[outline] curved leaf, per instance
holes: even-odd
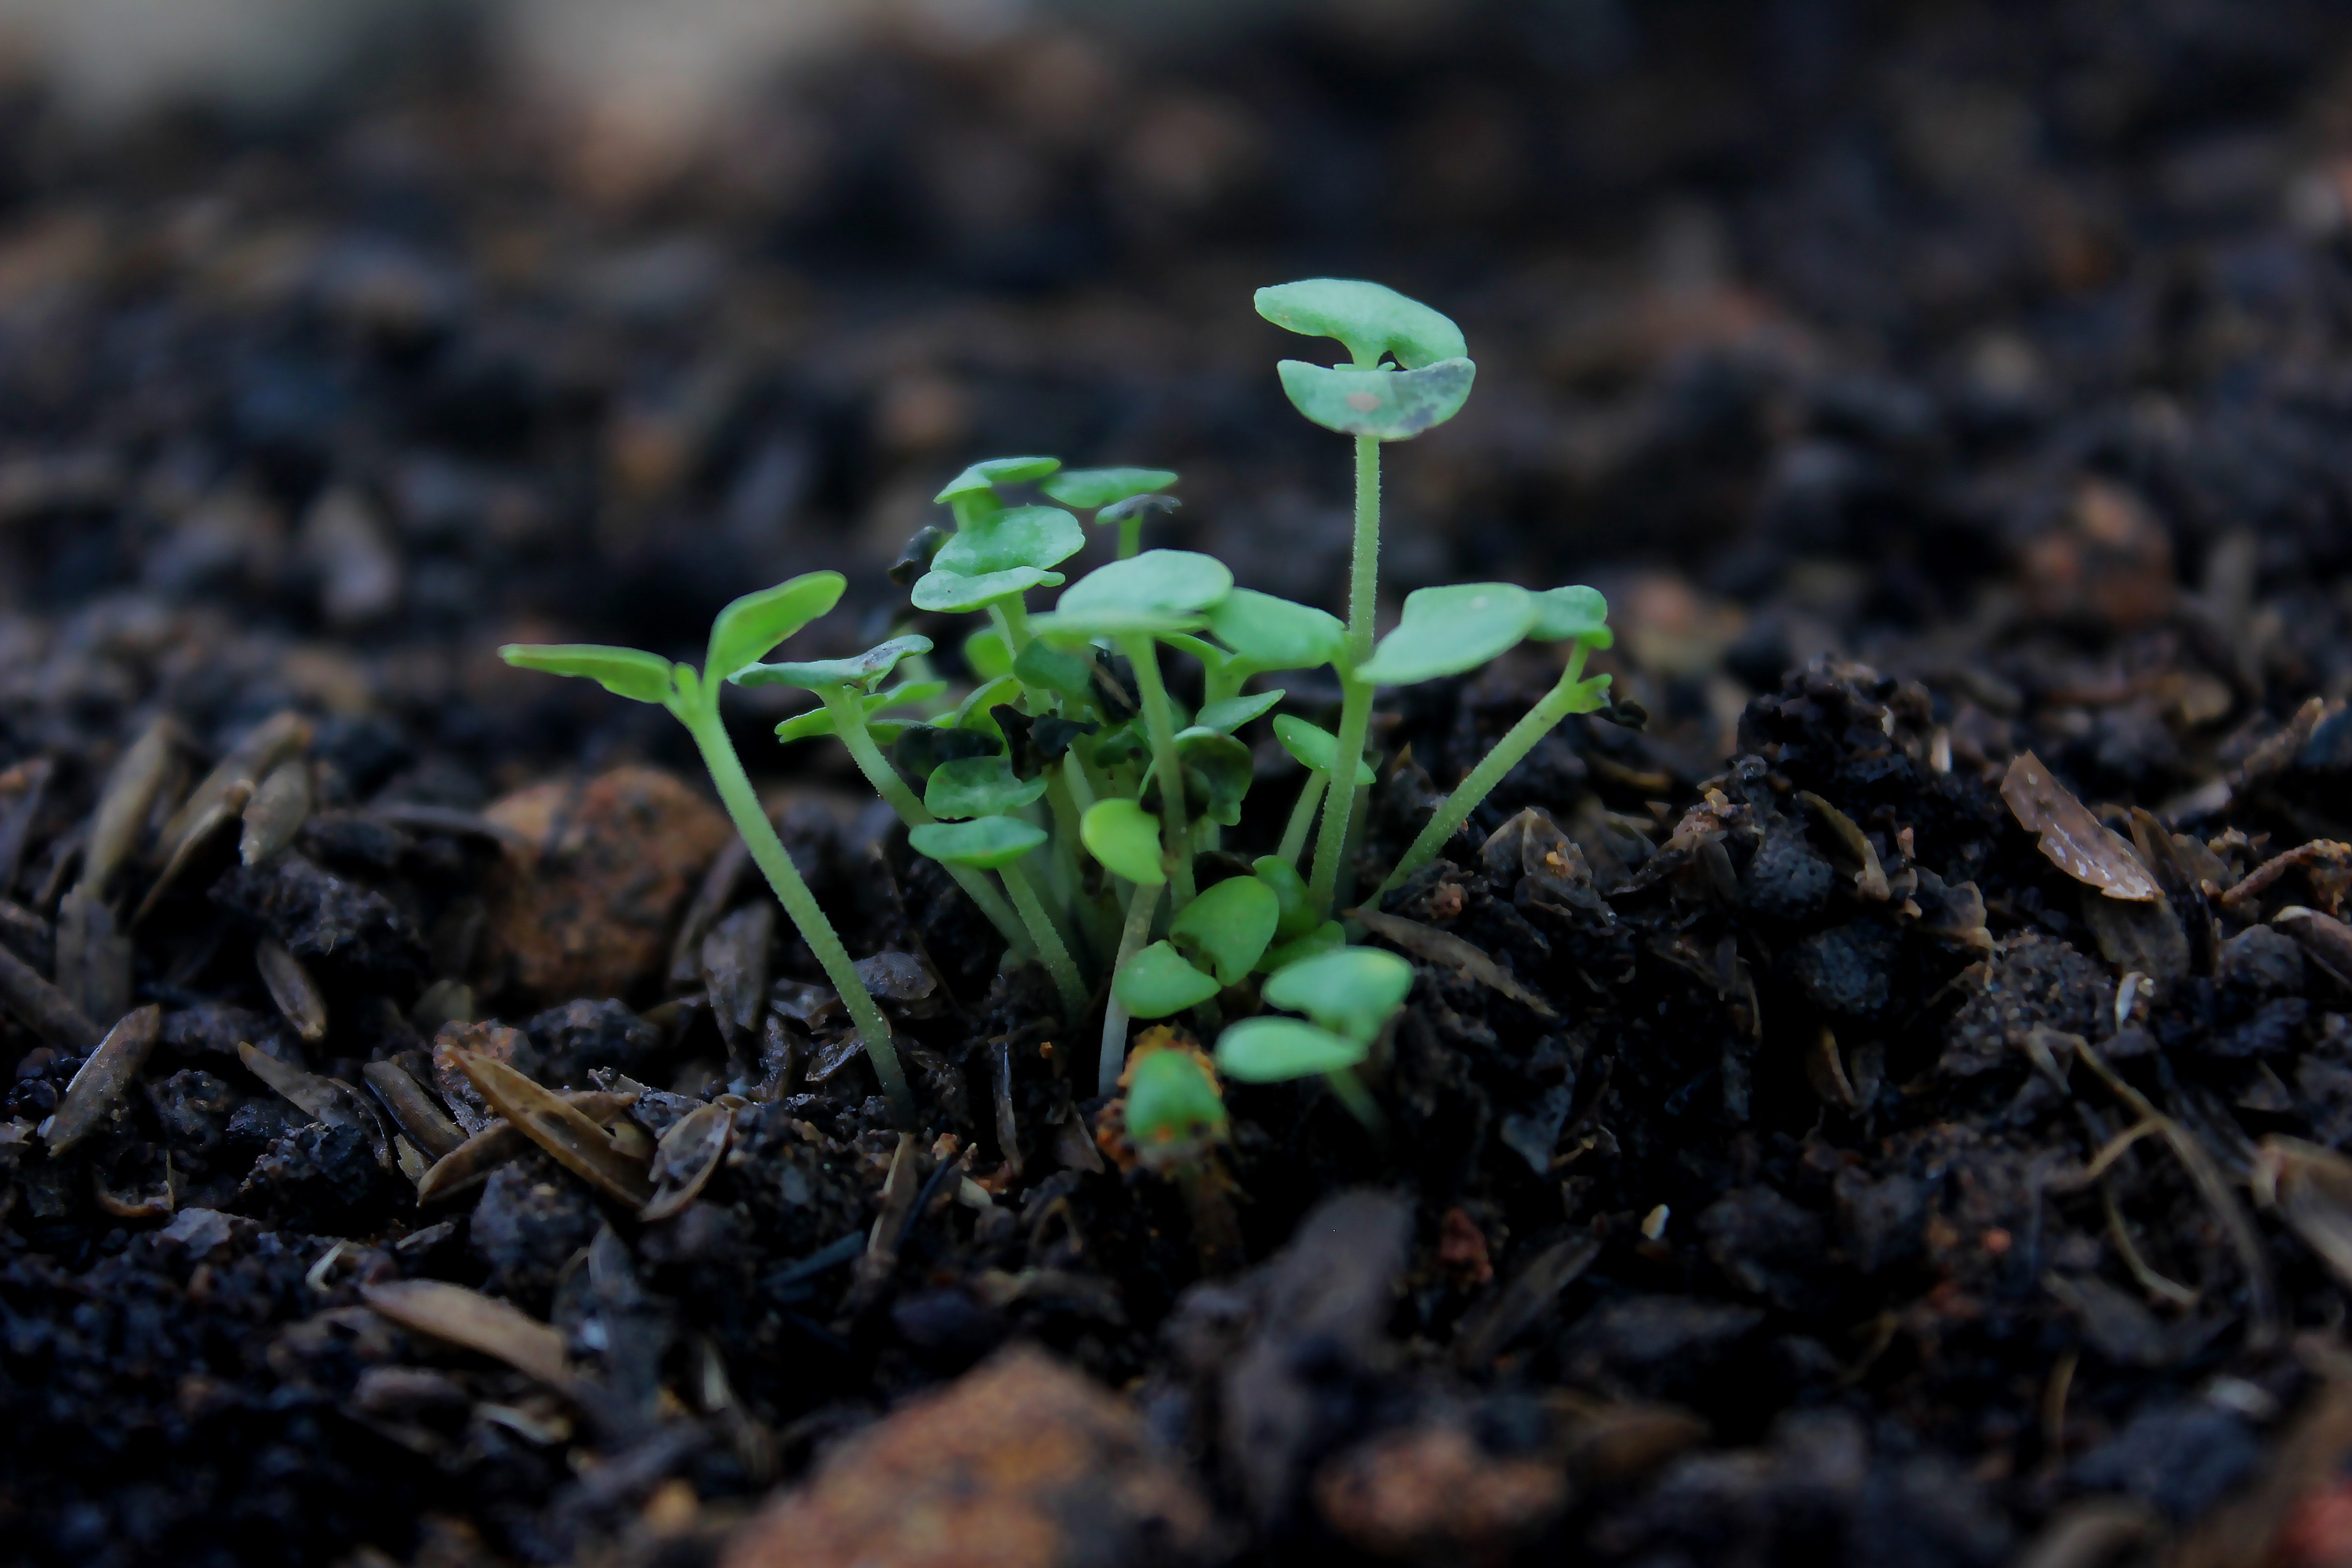
[[[1007,676],[986,682],[966,696],[946,721],[948,727],[979,732],[1002,741],[1002,731],[988,711],[992,707],[1015,701],[1020,694],[1020,684],[1016,677]]]
[[[1254,876],[1230,878],[1201,891],[1171,923],[1169,940],[1196,963],[1205,963],[1222,984],[1237,984],[1251,973],[1273,938],[1280,917],[1280,899],[1265,883]]]
[[[1590,586],[1578,585],[1562,587],[1534,595],[1538,615],[1528,635],[1539,641],[1575,638],[1597,648],[1612,647],[1613,637],[1606,625],[1607,605],[1604,595]]]
[[[1280,713],[1272,721],[1276,739],[1288,753],[1308,770],[1328,775],[1332,772],[1338,743],[1336,736],[1296,716]],[[1370,787],[1374,781],[1374,773],[1368,763],[1359,758],[1356,781],[1358,787]]]
[[[891,671],[903,659],[932,651],[933,644],[929,637],[914,635],[891,639],[854,657],[831,660],[751,664],[728,677],[734,683],[745,686],[775,685],[818,691],[835,687],[870,687]]]
[[[1235,588],[1207,612],[1207,628],[1232,651],[1237,662],[1250,670],[1307,669],[1339,662],[1346,647],[1345,625],[1327,612],[1253,590]]]
[[[1024,781],[1013,773],[1010,761],[1002,755],[958,759],[940,763],[929,775],[924,795],[924,805],[934,815],[944,819],[977,818],[1005,814],[1034,802],[1046,793],[1047,783],[1043,777]]]
[[[803,574],[767,589],[738,598],[720,610],[712,626],[703,676],[710,681],[725,678],[761,657],[806,625],[832,610],[845,589],[845,579],[837,572],[824,571]]]
[[[500,658],[512,666],[559,675],[592,679],[612,693],[643,702],[663,703],[673,694],[671,662],[642,650],[600,645],[507,645],[499,649]]]
[[[1064,637],[1092,627],[1088,635],[1112,635],[1133,631],[1180,630],[1200,624],[1201,615],[1233,590],[1232,572],[1213,557],[1199,552],[1161,549],[1143,552],[1130,558],[1108,563],[1072,584],[1056,601],[1052,616],[1057,633]]]
[[[1355,672],[1358,679],[1380,685],[1407,684],[1465,672],[1484,664],[1518,644],[1538,616],[1535,596],[1513,584],[1489,583],[1423,589],[1407,595],[1401,621]]]
[[[1020,819],[1004,816],[985,816],[964,822],[927,824],[909,829],[909,844],[919,853],[937,860],[984,869],[997,869],[1015,862],[1045,842],[1046,835],[1042,829]]]
[[[1475,379],[1475,364],[1468,359],[1448,359],[1418,370],[1391,371],[1324,366],[1296,360],[1280,361],[1276,368],[1285,392],[1297,409],[1311,422],[1335,431],[1391,441],[1407,440],[1453,417],[1467,399]]]
[[[1084,846],[1108,871],[1140,886],[1158,887],[1167,879],[1161,863],[1162,849],[1160,823],[1132,799],[1112,798],[1099,801],[1087,809],[1081,819],[1080,835]]]
[[[1024,567],[1047,569],[1085,548],[1085,531],[1074,514],[1056,507],[1027,506],[999,510],[960,530],[932,556],[931,570],[974,577]]]
[[[1088,656],[1055,647],[1034,637],[1013,664],[1012,671],[1027,687],[1050,691],[1072,702],[1093,703],[1096,700],[1093,683],[1093,661]]]
[[[969,466],[934,497],[935,503],[948,504],[961,497],[992,491],[992,486],[1001,483],[1017,483],[1042,479],[1060,468],[1060,460],[1050,457],[1016,457],[984,460]]]
[[[1100,468],[1064,470],[1043,480],[1039,488],[1045,495],[1063,505],[1082,510],[1095,510],[1171,488],[1180,478],[1175,471],[1128,467]]]
[[[1318,922],[1307,881],[1290,862],[1276,856],[1265,856],[1253,862],[1253,874],[1276,895],[1278,912],[1275,939],[1286,942],[1312,931]]]
[[[918,581],[909,599],[918,609],[941,613],[957,613],[980,610],[991,603],[1038,586],[1057,586],[1065,581],[1064,574],[1036,568],[1020,567],[972,576],[935,569]]]
[[[1244,1020],[1226,1029],[1215,1047],[1216,1068],[1227,1078],[1246,1082],[1275,1082],[1349,1068],[1360,1064],[1367,1053],[1368,1045],[1335,1035],[1297,1019],[1262,1016]]]
[[[1113,994],[1132,1017],[1149,1019],[1165,1017],[1213,998],[1221,988],[1218,981],[1188,963],[1169,942],[1156,942],[1135,953],[1113,979]]]
[[[1345,344],[1360,363],[1372,364],[1388,355],[1410,369],[1466,354],[1466,343],[1457,325],[1441,313],[1383,285],[1356,279],[1312,279],[1261,289],[1255,295],[1255,308],[1264,318],[1297,333],[1334,338]]]
[[[1229,1120],[1220,1092],[1210,1071],[1192,1049],[1171,1047],[1139,1051],[1131,1061],[1125,1093],[1124,1127],[1128,1137],[1150,1160],[1154,1148],[1195,1144],[1224,1137]]]
[[[1307,1014],[1323,1027],[1368,1042],[1409,994],[1415,974],[1409,961],[1383,950],[1363,947],[1343,947],[1296,962],[1272,973],[1261,993],[1268,1005]]]
[[[821,705],[778,724],[775,732],[780,742],[788,742],[837,733],[832,710]],[[863,695],[860,699],[864,710],[869,716],[893,706],[935,698],[946,689],[945,682],[906,683],[887,692]],[[867,733],[878,736],[879,732],[868,717]]]
[[[1278,689],[1266,692],[1233,697],[1204,705],[1196,717],[1195,726],[1228,734],[1273,709],[1286,693]]]
[[[1187,796],[1208,820],[1228,826],[1239,824],[1241,805],[1253,779],[1253,760],[1248,745],[1232,737],[1209,729],[1195,727],[1181,731],[1176,738],[1176,751],[1184,772]]]

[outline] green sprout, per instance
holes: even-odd
[[[1067,507],[1096,511],[1095,523],[1118,527],[1118,557],[1124,560],[1139,553],[1141,523],[1148,514],[1173,510],[1179,503],[1163,492],[1177,482],[1179,475],[1170,470],[1132,468],[1064,470],[1041,480],[1038,488],[1051,499]]]
[[[860,977],[837,934],[790,859],[738,758],[719,714],[719,699],[726,679],[834,607],[846,586],[841,574],[817,571],[740,598],[722,608],[713,623],[702,669],[635,649],[589,645],[509,645],[499,649],[502,659],[518,667],[593,679],[615,695],[665,707],[692,735],[725,808],[787,914],[843,1000],[898,1120],[908,1128],[916,1124],[916,1107],[895,1049],[891,1029]]]
[[[1241,1082],[1273,1082],[1320,1074],[1341,1104],[1378,1138],[1385,1135],[1385,1118],[1355,1070],[1367,1058],[1390,1018],[1399,1011],[1414,981],[1412,963],[1383,950],[1343,946],[1302,959],[1274,973],[1263,987],[1268,1005],[1305,1014],[1313,1021],[1267,1016],[1245,1019],[1226,1029],[1216,1043],[1215,1060],[1220,1072]]]

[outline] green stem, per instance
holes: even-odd
[[[1098,1068],[1098,1092],[1105,1095],[1116,1094],[1123,1065],[1129,1015],[1113,989],[1108,1004]],[[1138,886],[1132,889],[1118,949],[1114,973],[1124,968],[1149,942],[1153,913],[1160,897],[1160,885]]]
[[[1089,997],[1060,931],[1052,921],[1031,883],[1016,862],[1001,868],[1001,874],[1013,901],[1030,930],[1064,1003],[1067,1026],[1075,1026],[1084,1016]]]
[[[1341,1068],[1322,1075],[1327,1085],[1342,1105],[1372,1136],[1376,1143],[1385,1148],[1387,1141],[1387,1120],[1376,1100],[1351,1068]]]
[[[1401,885],[1438,853],[1475,808],[1537,743],[1573,712],[1596,710],[1580,689],[1589,647],[1581,642],[1577,643],[1558,682],[1494,747],[1438,807],[1373,896],[1373,904]]]
[[[879,750],[866,725],[863,703],[845,687],[819,692],[835,721],[837,736],[871,784],[908,826],[919,826],[937,820]],[[1008,942],[1017,962],[1035,955],[1019,919],[983,873],[963,866],[942,863],[946,870]]]
[[[1009,648],[1016,659],[1034,638],[1024,602],[1020,595],[1014,595],[997,601],[991,608],[1001,616]]]
[[[904,1128],[917,1125],[916,1105],[895,1050],[890,1026],[864,984],[840,939],[791,860],[758,798],[719,716],[715,689],[707,692],[682,693],[673,710],[688,725],[727,811],[782,907],[834,985],[856,1027],[895,1115]]]
[[[1171,913],[1181,912],[1193,896],[1193,878],[1181,764],[1177,752],[1171,707],[1157,664],[1155,642],[1149,636],[1129,633],[1117,640],[1135,671],[1152,751],[1152,762],[1160,784],[1163,832],[1172,884]]]
[[[1139,552],[1142,519],[1139,513],[1132,513],[1118,520],[1119,532],[1118,552],[1119,560],[1131,558]]]
[[[1380,443],[1377,437],[1360,435],[1355,438],[1355,505],[1349,599],[1348,632],[1350,664],[1360,664],[1370,656],[1373,645],[1380,531]]]
[[[1356,777],[1368,733],[1373,687],[1342,674],[1343,702],[1330,784],[1325,795],[1310,882],[1310,893],[1318,911],[1328,915],[1338,884],[1360,791]]]
[[[1277,849],[1278,857],[1295,868],[1311,828],[1328,781],[1328,774],[1310,771],[1298,796]]]

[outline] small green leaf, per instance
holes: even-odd
[[[1265,856],[1253,862],[1253,874],[1276,894],[1279,911],[1274,939],[1286,943],[1313,931],[1318,922],[1307,881],[1290,862],[1276,856]]]
[[[1558,588],[1534,595],[1538,614],[1528,637],[1539,640],[1575,638],[1599,649],[1612,647],[1614,639],[1606,625],[1607,605],[1603,595],[1589,586],[1576,585]]]
[[[905,658],[931,652],[931,639],[917,635],[890,639],[857,656],[832,660],[749,665],[732,673],[728,679],[742,686],[774,685],[818,691],[835,687],[861,687],[868,689]]]
[[[991,626],[975,632],[963,642],[961,651],[968,668],[975,679],[984,682],[1013,673],[1013,658],[1003,634]]]
[[[1261,993],[1268,1005],[1307,1014],[1322,1026],[1346,1036],[1369,1042],[1410,992],[1415,973],[1409,961],[1383,950],[1363,947],[1342,947],[1296,962],[1274,972]]]
[[[1061,574],[1036,568],[1020,567],[972,576],[936,569],[919,580],[910,595],[910,602],[919,609],[940,613],[960,613],[982,609],[991,603],[1040,586],[1057,586],[1066,580]]]
[[[1047,690],[1073,702],[1088,703],[1094,701],[1093,662],[1089,655],[1064,650],[1033,638],[1013,664],[1012,672],[1027,687]]]
[[[1569,713],[1579,714],[1601,711],[1608,705],[1607,695],[1612,678],[1604,674],[1581,679],[1571,695]]]
[[[934,724],[912,724],[898,736],[892,750],[892,761],[902,771],[919,781],[927,781],[940,766],[958,759],[998,755],[1002,742],[979,732]]]
[[[1207,613],[1208,629],[1224,644],[1245,668],[1255,671],[1312,668],[1339,662],[1346,647],[1345,625],[1326,612],[1253,590],[1235,588]]]
[[[905,682],[867,698],[867,711],[929,701],[943,695],[950,689],[944,679],[929,679]]]
[[[1010,761],[1002,755],[953,760],[940,764],[929,777],[923,803],[932,814],[944,819],[973,818],[1007,814],[1043,797],[1048,786],[1044,777],[1024,781],[1014,774]]]
[[[1252,781],[1254,769],[1251,752],[1245,743],[1211,729],[1193,727],[1176,735],[1176,750],[1184,773],[1188,802],[1198,807],[1200,815],[1222,826],[1237,826],[1242,805]]]
[[[804,574],[772,587],[734,600],[721,610],[713,621],[704,673],[707,679],[719,680],[758,659],[801,628],[832,610],[845,589],[845,579],[836,571]]]
[[[1275,891],[1255,877],[1231,877],[1202,891],[1176,917],[1170,926],[1170,940],[1192,961],[1206,963],[1223,985],[1238,984],[1255,965],[1274,936],[1280,916],[1280,901]]]
[[[1188,963],[1169,942],[1154,942],[1136,953],[1113,979],[1113,994],[1132,1017],[1145,1019],[1163,1018],[1212,999],[1221,988],[1218,981]]]
[[[1085,548],[1085,531],[1075,516],[1057,507],[1028,506],[1001,510],[961,529],[945,543],[932,559],[931,569],[975,578],[1018,568],[1048,569]]]
[[[1276,1082],[1350,1068],[1364,1061],[1368,1045],[1342,1037],[1297,1019],[1260,1016],[1241,1021],[1225,1030],[1215,1048],[1216,1067],[1225,1077],[1244,1082]]]
[[[1538,616],[1535,596],[1513,584],[1485,583],[1422,589],[1408,595],[1399,626],[1380,642],[1370,658],[1354,672],[1358,679],[1380,685],[1403,685],[1462,673],[1483,665],[1519,643]]]
[[[1410,369],[1466,354],[1466,343],[1457,325],[1441,313],[1385,286],[1363,280],[1313,279],[1261,289],[1255,295],[1255,309],[1265,320],[1304,335],[1331,337],[1345,344],[1360,363],[1372,364],[1390,355]]]
[[[1124,1126],[1127,1136],[1148,1163],[1162,1149],[1195,1146],[1225,1137],[1228,1116],[1213,1077],[1191,1050],[1173,1047],[1146,1051],[1132,1061],[1125,1096]]]
[[[1097,802],[1087,809],[1081,819],[1080,837],[1087,849],[1108,871],[1140,886],[1156,888],[1167,880],[1162,867],[1161,824],[1134,800],[1110,797]]]
[[[831,709],[820,706],[780,723],[775,731],[779,740],[786,742],[836,734],[836,727]],[[859,700],[866,714],[869,716],[885,709],[906,702],[921,700],[946,689],[943,682],[906,683],[889,692],[861,695]],[[879,733],[870,719],[866,727],[869,734]]]
[[[1278,689],[1267,692],[1233,697],[1204,705],[1195,719],[1195,726],[1228,734],[1268,711],[1286,694]]]
[[[1048,457],[1022,457],[983,460],[967,468],[933,498],[938,504],[949,504],[961,497],[992,491],[994,485],[1018,483],[1045,478],[1060,468],[1059,459]]]
[[[1213,557],[1190,551],[1153,550],[1105,565],[1079,579],[1063,593],[1050,616],[1038,616],[1034,624],[1039,636],[1052,636],[1056,641],[1085,640],[1096,636],[1186,630],[1202,624],[1202,614],[1233,589],[1232,572]]]
[[[1263,973],[1274,973],[1317,954],[1342,948],[1345,944],[1344,930],[1337,921],[1326,921],[1303,935],[1281,943],[1268,951],[1258,966]]]
[[[1002,741],[1001,730],[989,713],[991,707],[1014,702],[1020,695],[1020,684],[1016,677],[1007,676],[986,682],[966,696],[947,720],[947,727],[980,732]]]
[[[1170,470],[1126,467],[1065,470],[1041,481],[1040,489],[1061,505],[1082,510],[1098,509],[1143,495],[1161,491],[1176,484],[1179,475]]]
[[[552,674],[592,679],[612,693],[638,701],[662,704],[673,694],[672,663],[653,654],[631,648],[596,645],[509,645],[499,648],[500,657],[509,665]]]
[[[916,851],[936,860],[983,869],[999,869],[1018,860],[1045,842],[1045,831],[1021,819],[999,816],[961,822],[926,824],[909,829],[909,843]]]
[[[1293,715],[1283,714],[1275,717],[1272,724],[1278,742],[1292,757],[1309,770],[1328,776],[1332,771],[1338,745],[1335,735]],[[1374,773],[1370,765],[1359,758],[1357,772],[1357,787],[1369,787],[1374,781]]]
[[[777,724],[775,733],[780,742],[790,743],[804,740],[834,736],[837,732],[833,712],[820,705]]]
[[[1340,433],[1372,437],[1385,442],[1406,440],[1452,418],[1467,400],[1475,379],[1475,364],[1468,359],[1448,359],[1418,370],[1391,371],[1324,366],[1296,360],[1280,361],[1276,370],[1285,391],[1296,409],[1313,423]]]

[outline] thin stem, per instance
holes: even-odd
[[[1351,664],[1360,664],[1370,653],[1373,644],[1380,534],[1380,443],[1377,437],[1360,435],[1355,438],[1355,504],[1348,614],[1349,651]]]
[[[1295,868],[1312,826],[1328,782],[1328,775],[1318,772],[1310,771],[1298,796],[1277,849],[1278,857]]]
[[[1034,638],[1024,602],[1020,595],[1014,595],[997,601],[991,608],[1001,614],[1010,650],[1016,658]]]
[[[856,1027],[895,1115],[904,1128],[917,1125],[916,1105],[895,1050],[890,1026],[867,990],[836,932],[794,867],[761,805],[719,717],[715,690],[684,696],[675,710],[693,736],[723,804],[746,845],[792,921],[834,985]]]
[[[1122,1070],[1129,1014],[1118,999],[1114,986],[1108,1003],[1098,1068],[1098,1093],[1114,1095]],[[1130,894],[1113,973],[1125,967],[1149,941],[1153,915],[1160,895],[1160,885],[1136,886]]]
[[[1181,911],[1193,896],[1193,878],[1181,764],[1176,749],[1172,710],[1157,664],[1156,645],[1149,636],[1130,633],[1117,639],[1135,671],[1152,751],[1152,762],[1160,784],[1163,836],[1171,863],[1170,869],[1173,889],[1171,914]]]
[[[866,725],[863,703],[845,687],[819,692],[835,721],[837,736],[871,784],[908,826],[919,826],[937,820],[880,752]],[[942,863],[949,874],[1006,940],[1017,961],[1034,957],[1034,951],[1017,916],[984,873],[967,867]]]
[[[1084,1017],[1089,997],[1059,929],[1053,921],[1026,876],[1015,862],[1001,868],[1001,874],[1013,901],[1030,930],[1064,1003],[1066,1024],[1073,1026]]]
[[[1351,1068],[1341,1068],[1322,1075],[1327,1085],[1342,1105],[1372,1136],[1376,1143],[1385,1149],[1387,1142],[1387,1120],[1376,1100]]]
[[[1510,729],[1441,805],[1373,895],[1373,903],[1400,886],[1437,854],[1477,806],[1537,743],[1573,712],[1594,710],[1589,701],[1580,704],[1582,675],[1589,649],[1579,641],[1556,685]]]
[[[1133,557],[1139,552],[1142,519],[1140,513],[1130,513],[1119,519],[1118,524],[1119,531],[1118,555],[1122,560]]]
[[[1342,674],[1343,702],[1330,784],[1325,796],[1310,882],[1310,894],[1318,910],[1327,915],[1330,910],[1352,823],[1359,789],[1357,775],[1368,731],[1373,688]]]

